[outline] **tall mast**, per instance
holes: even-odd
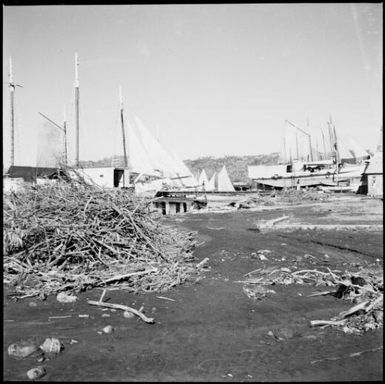
[[[309,144],[310,160],[311,161],[313,161],[313,154],[311,140],[311,135],[309,132],[308,136]],[[309,121],[308,117],[307,119],[307,128],[310,133]]]
[[[78,68],[78,55],[79,54],[75,53],[75,80],[74,84],[75,90],[75,109],[76,129],[76,157],[75,164],[76,162],[76,167],[79,167],[79,89]]]
[[[331,117],[329,122],[327,122],[328,128],[329,137],[330,151],[332,154],[334,151],[334,140],[332,131],[331,126]]]
[[[322,128],[321,126],[321,130],[323,145],[324,159],[326,159],[326,151],[325,140],[324,133]]]
[[[67,129],[66,112],[66,108],[64,104],[63,117],[63,131],[64,149],[64,164],[66,168],[68,164],[67,145]]]
[[[331,124],[333,129],[334,143],[335,152],[336,162],[336,182],[338,186],[339,180],[338,181],[339,172],[339,166],[340,158],[338,148],[337,138],[336,131],[334,124],[332,124],[331,117],[330,118],[330,124]]]
[[[12,61],[11,56],[9,59],[9,87],[10,91],[11,111],[11,166],[13,166],[15,162],[14,155],[14,131],[15,127],[14,106],[14,99],[15,85],[13,80]]]
[[[126,169],[128,166],[127,154],[126,149],[125,131],[124,126],[124,116],[123,103],[122,90],[120,86],[119,85],[119,89],[120,109],[121,124],[122,132],[123,149],[124,157],[124,165]]]

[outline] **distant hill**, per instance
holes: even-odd
[[[207,157],[203,157],[193,160],[185,160],[184,162],[194,175],[198,175],[204,169],[209,179],[212,176],[214,172],[219,172],[224,165],[225,165],[232,182],[249,182],[247,167],[249,165],[273,165],[278,164],[279,156],[279,152],[266,155],[244,156]]]
[[[231,181],[236,182],[248,182],[247,167],[249,165],[271,165],[278,164],[279,152],[266,155],[244,156],[236,156],[214,157],[209,156],[205,157],[201,157],[193,160],[184,160],[184,162],[194,175],[198,175],[204,168],[209,178],[213,175],[214,172],[219,172],[224,165],[225,165],[229,174]],[[118,167],[124,165],[123,157],[107,157],[100,160],[94,161],[81,161],[80,165],[84,167],[100,167],[111,166],[113,165]]]

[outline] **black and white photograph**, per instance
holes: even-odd
[[[85,382],[383,382],[383,2],[341,3],[116,3],[32,2],[3,0],[3,381]]]

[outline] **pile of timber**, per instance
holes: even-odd
[[[32,185],[18,192],[4,195],[3,213],[4,221],[3,230],[4,246],[3,273],[4,281],[12,290],[14,297],[19,298],[37,296],[43,297],[63,291],[77,292],[95,287],[117,286],[136,293],[140,292],[163,291],[187,281],[196,281],[199,271],[194,262],[193,250],[195,245],[193,232],[185,232],[163,225],[151,215],[151,201],[140,200],[128,191],[118,189],[108,190],[85,184],[82,180],[67,182],[59,182],[47,185]]]

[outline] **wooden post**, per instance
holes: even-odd
[[[78,68],[78,56],[76,52],[75,54],[75,81],[74,85],[75,89],[75,105],[76,137],[76,157],[75,164],[76,162],[76,167],[79,167],[79,97],[80,97],[79,93],[79,89]]]
[[[124,161],[124,165],[126,169],[128,167],[128,163],[126,149],[126,143],[125,134],[124,121],[123,102],[121,87],[119,87],[120,106],[120,115],[121,119],[122,137],[123,145]]]

